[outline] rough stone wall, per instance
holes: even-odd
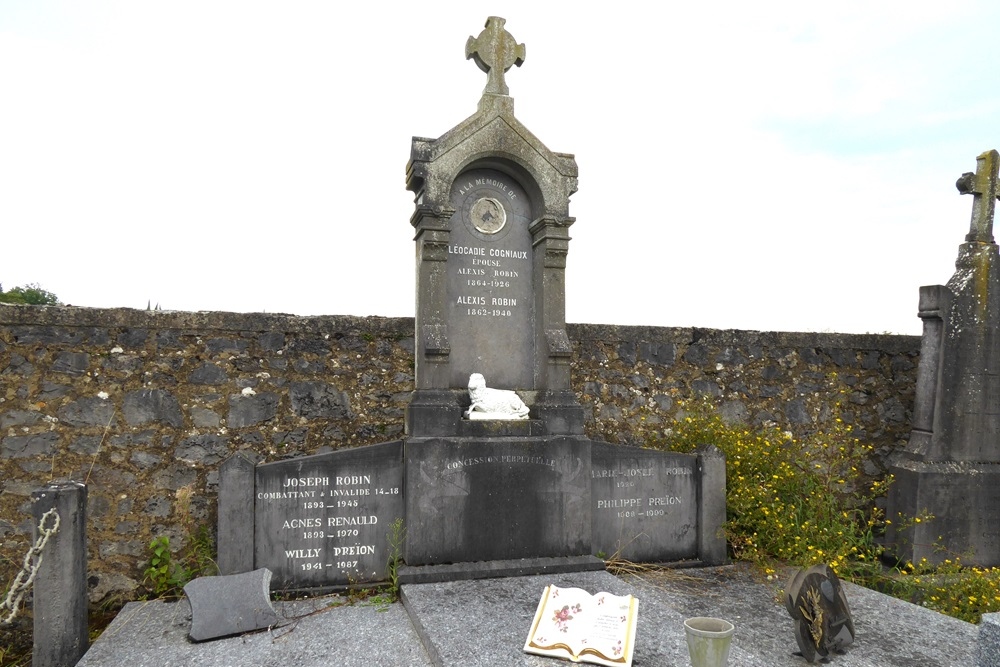
[[[638,446],[661,434],[683,411],[682,402],[698,396],[711,396],[726,421],[776,425],[801,437],[829,425],[830,419],[842,418],[859,438],[875,445],[875,455],[864,471],[869,477],[884,474],[891,452],[906,445],[909,435],[919,353],[920,336],[795,333],[589,325],[569,325],[569,335],[574,344],[573,385],[590,410],[588,435],[611,442]]]
[[[199,525],[214,527],[218,463],[239,450],[260,462],[391,440],[402,435],[404,408],[413,384],[413,320],[408,318],[302,317],[263,314],[193,313],[0,305],[0,584],[9,582],[31,538],[29,492],[50,480],[70,478],[89,483],[90,595],[95,602],[112,595],[132,596],[140,584],[151,538],[165,534],[178,549]],[[771,333],[664,328],[569,325],[574,346],[573,387],[589,410],[588,433],[593,438],[635,446],[654,436],[681,413],[680,401],[700,393],[716,398],[725,416],[754,423],[773,422],[800,435],[828,421],[842,388],[848,392],[841,415],[879,448],[867,474],[881,474],[883,458],[907,439],[919,348],[918,337]]]

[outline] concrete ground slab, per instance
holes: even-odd
[[[637,586],[639,597],[654,606],[668,606],[686,617],[707,615],[724,618],[736,625],[733,645],[764,659],[772,667],[802,667],[810,663],[792,653],[798,650],[793,633],[793,623],[780,597],[789,572],[769,582],[745,565],[664,571],[622,578]],[[835,655],[830,664],[840,667],[911,667],[915,665],[942,667],[969,667],[977,663],[978,626],[918,606],[847,582],[842,582],[855,627],[855,640],[844,655]]]
[[[274,603],[283,620],[276,628],[218,640],[196,643],[189,640],[187,635],[191,627],[190,606],[186,600],[172,603],[158,601],[129,603],[84,656],[77,667],[269,667],[328,667],[332,665],[386,667],[427,667],[431,664],[402,606],[397,604],[379,606],[369,603],[332,607],[330,603],[344,600],[335,595],[307,600]]]
[[[318,667],[322,665],[408,667],[466,667],[493,666],[560,667],[565,661],[524,654],[521,650],[542,591],[547,584],[639,597],[639,610],[634,667],[685,667],[689,664],[682,620],[694,616],[719,616],[735,624],[731,667],[805,667],[808,663],[797,655],[792,622],[778,595],[786,577],[768,582],[745,566],[735,565],[614,576],[604,571],[403,585],[403,604],[330,607],[338,596],[274,604],[286,621],[278,627],[246,635],[196,644],[187,639],[191,612],[188,603],[130,603],[78,664],[82,667],[176,667],[194,665],[201,667]],[[834,657],[830,664],[841,667],[968,667],[976,664],[978,627],[845,582],[845,591],[856,629],[856,639],[845,654]]]
[[[403,601],[435,665],[472,667],[501,665],[530,667],[557,666],[566,662],[522,653],[522,649],[541,595],[547,585],[582,588],[593,594],[602,591],[617,595],[633,594],[640,597],[634,666],[651,665],[688,665],[688,655],[681,614],[667,605],[640,596],[637,587],[606,572],[586,572],[582,573],[415,585],[403,588]],[[768,663],[735,648],[731,656],[732,665],[770,667]]]

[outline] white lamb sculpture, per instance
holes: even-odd
[[[488,388],[483,375],[479,373],[473,373],[470,377],[468,387],[470,397],[472,402],[465,416],[470,419],[477,419],[481,420],[496,419],[515,420],[528,419],[529,409],[514,391]]]

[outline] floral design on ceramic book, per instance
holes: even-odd
[[[560,609],[556,611],[553,617],[553,620],[559,630],[560,631],[566,633],[569,629],[569,621],[573,620],[574,617],[571,613],[579,614],[582,610],[581,604],[577,604],[570,607],[569,605],[565,605]]]
[[[608,666],[631,667],[637,617],[638,600],[632,595],[618,596],[604,592],[593,595],[580,588],[559,588],[550,584],[543,592],[524,647],[525,652]]]

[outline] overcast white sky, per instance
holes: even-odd
[[[166,309],[412,316],[414,300],[413,202],[403,180],[412,136],[438,137],[473,113],[487,78],[464,54],[464,42],[495,14],[527,49],[526,62],[506,75],[518,118],[553,151],[576,154],[580,175],[567,274],[567,321],[797,331],[919,333],[918,286],[947,282],[970,222],[971,198],[959,196],[953,184],[983,150],[1000,147],[1000,2],[615,2],[224,2],[0,1],[0,279],[5,289],[35,281],[71,305],[145,308],[149,299]]]

